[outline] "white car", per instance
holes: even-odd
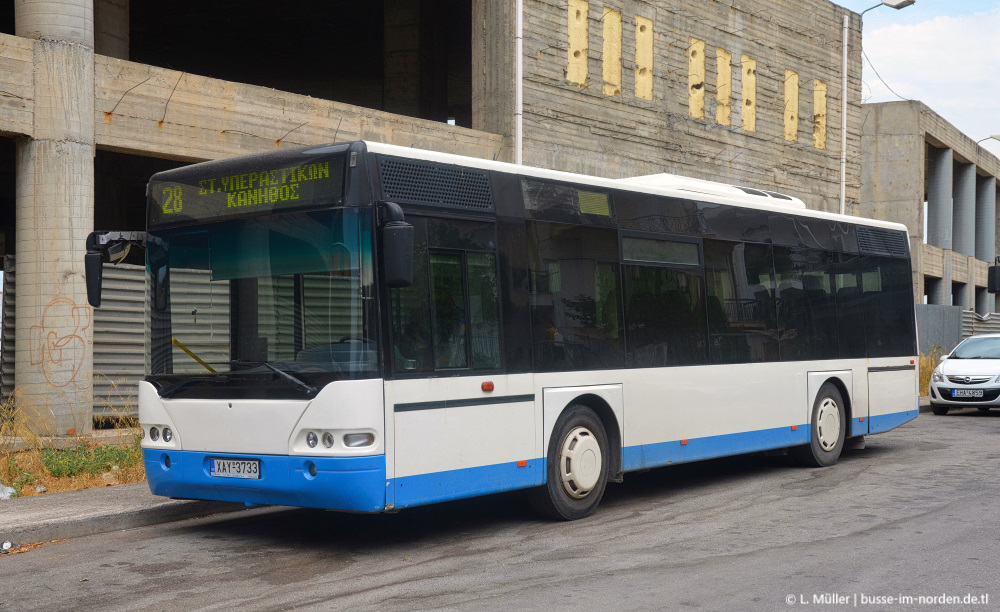
[[[970,337],[958,344],[950,354],[942,357],[942,361],[932,373],[930,385],[930,400],[934,414],[945,415],[951,407],[977,406],[981,411],[987,411],[992,407],[1000,407],[1000,334],[987,334]]]

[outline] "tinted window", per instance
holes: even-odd
[[[840,258],[838,254],[814,249],[774,247],[774,257],[777,286],[777,307],[780,357],[784,361],[835,358],[839,357],[835,266]]]
[[[705,312],[705,286],[703,272],[696,268],[684,270],[627,264],[624,268],[625,300],[625,314],[629,367],[651,367],[707,363],[707,334]]]
[[[493,245],[492,228],[489,224],[469,221],[432,219],[411,217],[415,230],[414,283],[410,287],[391,290],[391,313],[393,333],[393,361],[395,371],[400,373],[458,369],[493,370],[502,368],[500,340],[500,317],[495,254],[475,251],[434,249],[438,245],[463,246],[471,249]]]
[[[728,363],[776,361],[778,357],[777,324],[774,297],[774,277],[770,245],[704,241],[704,248],[707,295],[706,301],[709,336],[709,352],[712,363]]]
[[[861,260],[867,351],[868,357],[911,356],[916,354],[914,331],[913,299],[911,285],[910,268],[906,259],[867,256]]]
[[[835,266],[835,282],[837,310],[839,358],[862,358],[866,356],[865,317],[858,257],[842,254],[839,261]]]
[[[573,226],[542,222],[528,222],[533,356],[538,371],[612,368],[624,365],[624,353],[620,327],[617,233],[613,230]]]

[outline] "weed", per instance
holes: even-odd
[[[15,496],[35,495],[37,487],[49,492],[75,490],[93,487],[143,482],[145,477],[141,445],[141,430],[135,430],[127,405],[120,417],[113,415],[104,419],[103,425],[118,425],[114,431],[105,431],[93,436],[72,435],[67,437],[46,435],[45,418],[39,418],[39,411],[29,406],[19,406],[17,390],[13,396],[0,403],[0,482],[15,489]]]
[[[940,358],[943,352],[943,348],[938,345],[932,346],[927,354],[920,352],[919,363],[919,392],[921,396],[929,396],[929,385],[932,373],[940,362]]]

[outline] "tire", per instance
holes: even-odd
[[[835,464],[843,451],[847,429],[846,412],[841,394],[834,384],[824,383],[816,397],[813,407],[810,426],[811,430],[810,443],[790,449],[790,453],[800,464],[811,467],[826,467]]]
[[[932,405],[932,413],[938,416],[943,416],[947,414],[949,410],[949,406]]]
[[[554,427],[547,452],[546,485],[528,491],[529,502],[540,515],[557,520],[575,520],[587,517],[594,512],[604,493],[609,475],[610,456],[606,432],[600,420],[593,411],[585,406],[574,404],[565,409]]]

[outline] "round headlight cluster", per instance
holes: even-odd
[[[163,427],[162,430],[155,426],[149,428],[148,436],[151,441],[156,442],[162,438],[163,443],[170,443],[173,439],[173,431],[168,427]]]
[[[933,382],[943,382],[943,377],[940,366],[933,371],[931,378]]]
[[[315,431],[307,431],[305,438],[306,443],[309,448],[318,448],[320,441],[325,449],[331,449],[335,446],[337,439],[333,433],[328,431],[319,432]],[[359,432],[357,433],[348,433],[343,435],[343,446],[349,448],[363,448],[375,444],[375,435],[368,432]]]

